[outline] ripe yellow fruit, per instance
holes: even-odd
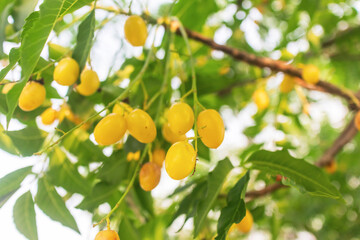
[[[294,86],[295,86],[295,82],[293,77],[288,75],[285,75],[282,82],[281,81],[280,88],[280,92],[284,93],[288,93],[293,90]]]
[[[7,94],[12,88],[16,83],[14,82],[9,82],[11,83],[7,83],[3,86],[2,91],[3,94]]]
[[[310,65],[312,64],[308,65],[305,65],[303,68],[302,73],[302,77],[304,80],[305,81],[311,84],[314,84],[318,83],[320,76],[320,72],[318,68],[314,65]]]
[[[59,122],[61,122],[66,118],[73,122],[75,121],[76,117],[72,112],[70,108],[67,104],[63,103],[65,104],[62,104],[60,109],[58,115]]]
[[[182,141],[186,139],[186,135],[184,134],[180,135],[176,134],[173,132],[171,130],[168,123],[165,123],[162,127],[162,134],[165,140],[170,143],[174,143],[180,141]]]
[[[105,230],[101,231],[96,235],[95,240],[120,240],[119,236],[118,236],[117,232],[116,232],[112,230]]]
[[[133,111],[133,108],[127,104],[123,102],[119,102],[118,104],[117,102],[113,108],[112,112],[115,113],[117,113],[125,117],[131,112]]]
[[[156,149],[155,149],[152,154],[152,161],[160,167],[162,167],[163,163],[165,159],[166,154],[164,150],[160,148]]]
[[[355,117],[355,127],[358,128],[356,129],[360,131],[360,111],[358,111]]]
[[[332,160],[329,165],[325,166],[326,173],[327,172],[330,174],[332,174],[336,172],[337,168],[337,164],[335,160]]]
[[[139,160],[140,156],[140,151],[135,151],[137,152],[129,152],[127,155],[127,161],[132,161],[132,160],[136,161]]]
[[[121,139],[124,135],[126,131],[126,122],[123,116],[120,115],[115,113],[112,113],[102,119],[96,126],[94,130],[94,135],[96,142],[100,145],[110,145],[115,143]]]
[[[188,132],[192,127],[194,123],[194,114],[192,109],[188,104],[181,102],[172,105],[168,111],[167,115],[169,127],[170,127],[171,131],[178,135],[184,134]]]
[[[146,24],[143,19],[139,16],[135,15],[132,15],[126,20],[124,28],[125,36],[126,39],[131,45],[136,46],[144,46],[145,43],[148,35]]]
[[[92,70],[88,69],[84,69],[86,70],[83,70],[80,76],[80,83],[76,88],[76,89],[78,92],[80,94],[84,96],[89,96],[95,93],[98,89],[100,85],[100,81],[96,72]]]
[[[154,122],[148,113],[140,109],[134,109],[127,117],[126,115],[126,120],[129,133],[136,139],[140,142],[145,143],[149,143],[153,141],[156,137],[156,127]]]
[[[35,81],[29,81],[23,89],[20,95],[19,100],[19,107],[24,111],[31,111],[39,107],[44,101],[46,96],[46,92],[45,87],[41,84]]]
[[[75,83],[77,80],[79,76],[80,69],[78,63],[73,59],[69,57],[68,57],[61,60],[60,61],[55,68],[53,76],[54,80],[60,85],[69,86]]]
[[[251,213],[246,208],[246,214],[244,218],[242,219],[240,223],[236,224],[236,226],[238,229],[240,231],[244,233],[249,233],[253,225],[253,218]]]
[[[44,125],[49,125],[53,123],[57,117],[57,111],[54,109],[50,107],[51,108],[46,109],[41,115],[41,120]]]
[[[206,146],[210,148],[218,148],[221,144],[223,142],[225,131],[225,129],[223,121],[219,113],[216,111],[212,109],[208,109],[203,111],[198,115],[197,122],[197,130],[201,139],[201,140],[204,144]]]
[[[141,169],[139,175],[139,181],[141,188],[145,191],[150,191],[154,189],[158,184],[160,180],[161,172],[160,168],[157,164],[150,162],[146,163],[141,167]]]
[[[165,162],[165,167],[166,171],[171,178],[175,180],[179,180],[183,179],[193,172],[196,162],[196,156],[197,154],[194,149],[192,145],[185,141],[177,142],[170,147],[166,155]]]
[[[266,91],[264,89],[260,88],[255,91],[252,96],[253,100],[257,106],[259,111],[261,111],[267,108],[269,105],[270,100],[268,95]]]

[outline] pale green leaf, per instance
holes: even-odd
[[[30,191],[28,191],[17,199],[13,209],[13,214],[14,222],[16,227],[19,231],[20,232],[29,239],[32,240],[37,240],[38,238],[35,213],[34,204]]]
[[[54,186],[50,184],[48,180],[44,177],[38,180],[38,191],[35,200],[36,203],[43,212],[52,219],[59,222],[65,226],[69,227],[79,233],[80,233],[77,225],[73,217],[70,212],[67,208],[62,198],[57,192]]]
[[[0,81],[3,80],[10,70],[13,68],[20,58],[20,50],[17,48],[13,48],[10,50],[9,57],[9,64],[0,71]]]
[[[2,178],[0,180],[0,208],[20,187],[21,182],[22,182],[27,175],[31,172],[32,167],[30,166],[28,167],[22,168],[8,174]]]
[[[48,178],[50,182],[57,186],[61,186],[68,191],[74,193],[79,193],[84,195],[88,194],[91,190],[91,184],[83,177],[80,174],[77,170],[75,165],[71,163],[65,154],[58,146],[49,155],[50,162],[49,166],[49,170],[47,173]]]
[[[6,131],[6,133],[11,139],[13,143],[19,151],[22,156],[30,156],[39,151],[41,148],[46,137],[47,133],[41,130],[34,126],[29,126],[21,130],[15,131]]]

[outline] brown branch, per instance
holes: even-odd
[[[297,77],[297,83],[303,87],[311,90],[315,90],[329,93],[340,97],[346,100],[353,110],[354,105],[360,107],[352,92],[344,90],[328,82],[321,80],[315,85],[307,84],[302,78],[302,70],[291,65],[283,61],[276,60],[266,57],[260,57],[250,53],[243,51],[224,45],[218,44],[212,39],[204,36],[196,32],[186,28],[186,32],[189,38],[199,42],[203,43],[213,49],[221,51],[229,55],[235,59],[241,61],[243,61],[251,65],[254,65],[263,68],[268,68],[276,72],[283,72],[287,74],[292,76]],[[181,34],[178,28],[176,34]],[[354,104],[354,100],[356,101]]]
[[[358,131],[355,126],[355,116],[349,123],[348,125],[333,143],[331,147],[324,152],[323,156],[314,164],[320,167],[322,167],[326,166],[330,163],[346,144],[350,142],[356,135]]]
[[[288,187],[280,183],[274,183],[276,184],[269,185],[260,190],[247,191],[245,196],[251,200],[255,198],[261,197],[269,194],[279,189]]]

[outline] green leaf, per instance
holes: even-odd
[[[13,1],[1,1],[0,4],[0,56],[4,54],[3,51],[3,43],[5,40],[5,29],[8,23],[7,19],[11,9],[14,3]]]
[[[197,184],[195,188],[183,199],[179,205],[179,207],[175,213],[172,222],[177,218],[183,214],[187,215],[186,216],[186,217],[183,224],[178,231],[180,231],[185,224],[188,219],[195,216],[195,215],[197,211],[198,205],[201,200],[206,193],[206,188],[207,186],[205,181]]]
[[[47,134],[46,132],[42,131],[35,126],[29,126],[21,130],[15,131],[6,131],[6,133],[11,139],[13,143],[19,151],[22,156],[32,156],[32,155],[40,150]]]
[[[21,81],[13,87],[7,95],[7,104],[8,106],[7,121],[9,125],[10,120],[17,105],[18,99],[22,90],[26,84],[31,74],[36,66],[48,37],[57,20],[60,16],[60,12],[64,4],[65,0],[44,0],[40,7],[40,13],[38,14],[33,13],[27,18],[22,35],[20,51],[22,74]]]
[[[332,198],[337,199],[341,198],[339,191],[332,185],[326,175],[317,167],[307,162],[302,159],[297,159],[293,157],[289,154],[287,150],[272,152],[261,150],[252,154],[246,162],[247,163],[251,164],[251,168],[261,170],[271,174],[275,175],[279,174],[286,177],[295,182],[296,186],[302,188],[310,194],[312,195]]]
[[[49,169],[47,173],[48,178],[50,182],[57,186],[61,186],[69,192],[74,193],[79,193],[85,195],[91,192],[91,184],[83,177],[80,174],[77,170],[75,165],[71,163],[65,154],[58,146],[49,155],[50,160]]]
[[[244,217],[246,213],[245,203],[243,197],[245,193],[247,184],[249,180],[249,172],[247,172],[235,185],[229,192],[227,196],[227,206],[221,210],[221,214],[217,226],[217,234],[216,240],[225,240],[228,231],[233,223],[239,223]]]
[[[106,202],[110,203],[111,206],[114,206],[117,201],[120,197],[121,195],[116,186],[103,182],[100,182],[94,186],[91,194],[85,197],[81,203],[75,208],[77,208],[85,210],[89,210],[91,212],[101,204]]]
[[[126,155],[124,151],[115,151],[111,156],[111,157],[106,160],[103,165],[99,171],[97,175],[98,178],[111,184],[116,185],[120,184],[123,179],[127,177],[128,171],[128,162],[126,159]]]
[[[77,39],[77,43],[73,52],[72,56],[79,64],[81,70],[83,69],[86,64],[90,51],[92,45],[92,41],[94,36],[95,22],[95,9],[93,9],[89,15],[85,18],[83,22],[79,25]]]
[[[25,20],[28,16],[34,9],[38,2],[38,0],[17,0],[15,6],[13,7],[12,14],[14,21],[14,26],[16,30],[17,31],[18,31],[23,27]]]
[[[2,125],[0,123],[0,149],[1,149],[11,154],[15,155],[19,155],[18,151],[15,146],[11,140],[11,138],[4,133],[4,129]]]
[[[228,158],[224,158],[226,159],[219,161],[217,165],[213,171],[208,175],[207,186],[207,193],[202,199],[197,210],[197,212],[194,218],[194,237],[196,237],[200,232],[202,228],[207,215],[216,199],[228,174],[232,170],[233,166]]]
[[[134,226],[130,221],[126,215],[123,215],[121,221],[119,228],[119,236],[121,240],[139,240],[141,239],[139,234],[137,230]]]
[[[31,172],[32,166],[22,168],[15,171],[6,175],[2,178],[0,180],[0,207],[2,207],[5,203],[20,187],[21,182],[22,182],[27,175]]]
[[[14,206],[13,211],[13,216],[16,227],[24,236],[31,240],[37,240],[38,238],[37,230],[35,213],[34,204],[30,191],[28,191],[20,197],[19,197]]]
[[[10,70],[13,68],[20,58],[20,50],[17,48],[13,48],[10,50],[9,57],[9,64],[4,68],[0,71],[0,81],[3,80]]]
[[[80,8],[84,6],[88,5],[94,1],[95,0],[66,0],[63,5],[60,15],[63,16],[63,15],[71,13]]]
[[[44,176],[43,178],[39,179],[38,184],[38,191],[35,200],[36,203],[43,212],[52,219],[59,222],[65,226],[69,227],[79,233],[80,233],[75,220],[67,208],[61,196],[58,194],[53,185],[52,186]]]

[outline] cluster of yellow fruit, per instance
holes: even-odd
[[[320,78],[320,72],[318,68],[314,65],[308,64],[310,65],[305,65],[301,67],[302,71],[302,77],[304,81],[310,84],[316,84],[319,82]],[[267,92],[266,92],[264,88],[260,88],[255,90],[252,96],[253,101],[254,101],[257,106],[258,110],[261,111],[269,107],[270,99]],[[292,76],[285,74],[283,79],[280,85],[280,92],[283,93],[288,93],[293,90],[293,89],[295,85],[295,78]],[[360,122],[359,123],[359,130],[360,128]],[[360,121],[360,116],[359,115],[359,119]]]
[[[196,161],[197,154],[192,145],[187,141],[185,134],[194,126],[194,113],[191,107],[187,104],[183,102],[179,102],[172,105],[167,113],[167,122],[163,125],[162,130],[164,138],[172,144],[167,153],[162,149],[155,149],[152,154],[151,161],[142,165],[139,175],[140,186],[146,191],[150,191],[156,187],[160,180],[162,164],[165,160],[165,168],[170,177],[176,180],[182,179],[186,177],[194,170]],[[95,141],[100,145],[111,145],[121,140],[127,131],[137,140],[142,143],[149,143],[155,140],[157,133],[155,124],[151,117],[144,111],[140,109],[133,110],[128,104],[121,102],[114,106],[112,113],[103,118],[96,126],[94,130]],[[219,147],[223,140],[225,130],[223,121],[219,113],[211,109],[207,109],[199,113],[197,120],[197,130],[201,140],[208,148],[215,148]],[[128,156],[128,160],[133,160],[134,155]]]

